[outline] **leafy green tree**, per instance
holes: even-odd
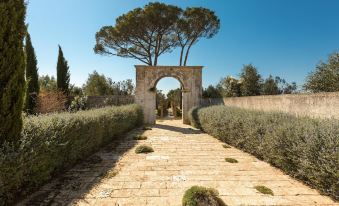
[[[83,87],[83,92],[84,90],[85,95],[92,96],[112,95],[113,95],[113,91],[111,85],[111,80],[107,78],[103,75],[101,75],[96,71],[95,71],[91,74],[89,74],[89,76],[86,82]]]
[[[166,114],[167,110],[167,99],[165,95],[165,94],[162,93],[162,90],[156,90],[156,108],[158,112],[158,114],[160,117],[164,117],[163,116],[168,114]]]
[[[205,98],[220,98],[221,96],[220,91],[215,87],[211,85],[210,85],[205,89],[203,90],[202,97]]]
[[[279,90],[279,94],[288,94],[295,93],[297,90],[297,86],[296,82],[294,82],[290,83],[286,81],[287,80],[281,78],[278,76],[275,77],[275,82],[277,83]]]
[[[74,85],[71,85],[70,88],[70,95],[75,97],[76,96],[81,96],[79,97],[83,96],[83,92],[82,88]]]
[[[244,65],[244,67],[240,75],[240,79],[241,87],[240,86],[242,96],[251,96],[260,95],[261,87],[261,77],[257,70],[253,65],[249,64],[250,65]]]
[[[169,105],[172,109],[173,116],[175,117],[179,116],[182,103],[182,92],[180,88],[178,88],[174,90],[169,90],[169,91],[166,96],[167,96],[167,98]],[[179,111],[178,109],[179,107]]]
[[[57,87],[60,91],[65,92],[63,93],[67,95],[69,94],[70,82],[70,76],[68,63],[66,59],[64,57],[63,52],[59,44],[59,52],[57,66]]]
[[[182,65],[186,66],[189,53],[192,46],[199,41],[200,38],[207,38],[207,39],[211,38],[218,33],[220,26],[220,19],[216,16],[214,12],[208,9],[200,7],[194,7],[192,8],[187,8],[178,20],[176,28],[176,33],[178,41],[178,44],[181,48],[179,64],[181,67]],[[184,52],[185,54],[184,62],[182,64]]]
[[[25,63],[23,45],[23,40],[26,32],[25,19],[26,9],[24,0],[2,0],[0,3],[0,144],[7,140],[7,141],[16,143],[20,137],[22,126],[22,114],[24,98],[25,80]]]
[[[278,85],[276,81],[272,76],[271,74],[264,82],[262,86],[262,94],[267,95],[276,95],[282,93],[279,90]]]
[[[315,71],[309,74],[304,85],[304,89],[308,91],[315,92],[334,92],[339,91],[339,53],[333,53],[333,54],[329,56],[328,61],[327,63],[322,62],[317,65]]]
[[[43,76],[40,76],[38,82],[39,80],[39,86],[41,91],[56,91],[57,89],[57,84],[56,80],[54,76],[45,75],[41,75]]]
[[[39,77],[38,74],[37,61],[34,49],[32,45],[31,38],[29,34],[27,34],[26,37],[25,51],[26,53],[26,76],[27,86],[26,95],[25,106],[25,110],[28,114],[32,114],[35,113],[36,103],[37,105],[37,99],[39,92],[39,80],[38,82]]]
[[[181,12],[181,9],[175,6],[164,4],[165,3],[154,2],[146,5],[142,8],[137,8],[117,18],[115,26],[105,26],[101,28],[99,32],[96,33],[96,44],[94,48],[95,53],[99,54],[114,55],[127,58],[132,58],[137,59],[148,65],[157,65],[159,56],[164,53],[169,52],[176,44],[176,38],[173,38],[174,28]]]
[[[221,96],[226,97],[237,97],[241,96],[241,91],[240,86],[241,88],[241,83],[236,79],[231,76],[227,76],[226,78],[221,79],[217,86],[218,89],[221,95]]]

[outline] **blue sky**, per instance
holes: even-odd
[[[289,81],[295,81],[299,84],[303,83],[307,74],[314,69],[316,64],[321,60],[326,60],[329,54],[339,50],[339,0],[183,0],[167,0],[162,2],[179,6],[183,8],[192,6],[201,6],[214,10],[221,20],[221,27],[219,32],[213,39],[203,39],[192,48],[188,61],[188,65],[201,65],[205,66],[203,73],[203,85],[215,84],[223,77],[228,75],[237,76],[243,65],[251,63],[256,66],[262,76],[266,77],[270,74],[279,76]],[[102,26],[115,24],[115,18],[136,7],[142,7],[150,1],[139,0],[30,0],[28,4],[27,17],[26,21],[29,25],[29,30],[36,52],[40,74],[56,75],[56,67],[58,44],[62,46],[64,54],[70,65],[71,77],[71,83],[80,86],[86,81],[88,74],[95,70],[117,81],[129,78],[134,80],[135,76],[134,64],[142,64],[136,60],[117,57],[102,56],[94,54],[95,34]],[[159,65],[178,65],[179,55],[178,50],[162,56],[159,61]],[[172,89],[180,85],[175,79],[165,79],[160,81],[158,87],[164,90]]]

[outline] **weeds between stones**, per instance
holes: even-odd
[[[145,126],[141,129],[146,130],[152,130],[152,128],[147,126]]]
[[[273,191],[269,188],[265,186],[260,185],[253,187],[258,191],[263,194],[268,194],[273,196],[274,195]]]
[[[135,151],[137,154],[142,153],[149,153],[154,152],[153,148],[149,146],[145,145],[140,145],[142,146],[138,146]]]
[[[137,135],[132,138],[135,140],[146,140],[147,138],[147,136],[141,135]]]
[[[227,149],[230,148],[232,147],[226,144],[223,144],[223,147]]]
[[[236,159],[232,158],[225,158],[225,161],[231,163],[238,163],[238,161]]]

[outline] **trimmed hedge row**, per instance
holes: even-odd
[[[75,113],[63,113],[24,118],[24,126],[19,148],[15,148],[7,144],[0,147],[0,205],[8,203],[20,192],[39,186],[51,178],[52,175],[57,173],[70,166],[79,160],[91,154],[106,143],[114,139],[116,136],[126,132],[142,124],[143,116],[141,108],[136,105],[126,105],[128,106],[110,107],[79,112]]]
[[[281,169],[288,174],[303,181],[311,186],[332,197],[337,200],[339,199],[338,189],[339,187],[339,120],[335,119],[314,119],[303,117],[297,117],[281,113],[273,113],[249,110],[224,106],[213,106],[202,108],[195,108],[190,111],[190,115],[191,124],[196,127],[227,143],[254,155],[260,159],[264,160]]]

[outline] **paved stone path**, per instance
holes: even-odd
[[[186,189],[194,185],[210,187],[217,189],[221,198],[228,205],[337,205],[328,197],[319,195],[317,191],[312,189],[284,174],[279,170],[256,158],[235,148],[223,148],[223,143],[210,136],[181,123],[177,120],[167,120],[159,122],[150,130],[145,131],[139,130],[132,131],[121,143],[115,142],[68,171],[58,179],[44,186],[36,193],[21,203],[21,205],[114,205],[119,206],[132,205],[139,206],[148,205],[157,206],[176,205],[180,206],[182,197]],[[155,152],[147,154],[138,154],[134,152],[136,146],[143,144],[153,146]],[[273,190],[274,196],[261,194],[253,188],[257,185],[263,185]],[[133,140],[133,135],[144,133],[149,139],[140,141]],[[226,157],[238,159],[238,163],[229,163],[224,161]]]

